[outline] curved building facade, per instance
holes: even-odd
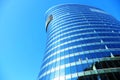
[[[118,21],[113,17],[102,10],[97,8],[85,5],[73,4],[64,4],[62,5],[58,5],[49,9],[46,14],[46,23],[47,41],[45,55],[43,61],[43,62],[40,73],[38,77],[38,80],[120,80],[120,76],[119,78],[120,72],[120,22]]]

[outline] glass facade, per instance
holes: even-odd
[[[49,9],[46,13],[46,23],[47,41],[45,54],[41,68],[41,70],[38,77],[38,80],[120,80],[120,76],[119,78],[120,72],[120,22],[110,15],[104,11],[100,9],[93,7],[85,5],[73,4],[65,4],[61,5],[58,5]]]

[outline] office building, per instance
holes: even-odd
[[[45,55],[43,60],[43,64],[42,64],[40,73],[38,77],[38,80],[120,80],[120,22],[114,18],[114,17],[102,10],[97,8],[85,5],[73,4],[61,4],[63,5],[58,5],[51,8],[46,12],[46,25],[47,41]]]

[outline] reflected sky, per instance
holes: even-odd
[[[45,11],[50,7],[57,4],[64,3],[78,3],[92,6],[100,8],[104,10],[108,13],[112,15],[116,18],[120,20],[120,5],[119,7],[120,1],[118,0],[58,0],[60,1],[56,0],[0,0],[0,80],[35,80],[37,77],[40,70],[40,68],[42,61],[43,56],[45,49],[46,34],[45,29]]]

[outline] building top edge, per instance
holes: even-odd
[[[73,5],[82,6],[95,7],[93,8],[99,9],[99,8],[95,8],[97,7],[87,5],[75,3],[65,3],[61,4],[58,4],[49,8],[45,13],[45,15],[49,14],[49,12],[56,8],[63,6],[69,5]],[[102,9],[100,9],[100,10],[101,10]]]

